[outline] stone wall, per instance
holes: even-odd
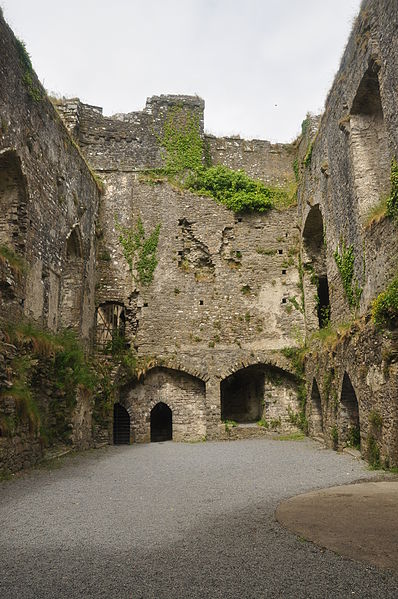
[[[149,442],[151,438],[151,411],[161,402],[167,405],[172,410],[172,438],[176,441],[195,441],[204,440],[206,436],[206,418],[205,383],[199,379],[183,372],[162,368],[155,368],[150,371],[142,382],[138,382],[122,391],[122,402],[130,414],[131,419],[132,439],[137,442]]]
[[[340,449],[355,445],[353,434],[355,428],[359,429],[358,447],[366,458],[373,463],[377,460],[383,465],[396,467],[398,463],[398,380],[397,362],[398,348],[396,334],[379,333],[366,319],[362,319],[347,332],[334,339],[332,345],[315,349],[309,355],[306,362],[306,376],[309,393],[307,405],[307,415],[311,424],[310,432],[316,436],[323,436],[328,446]],[[313,389],[315,380],[319,392],[320,406]],[[349,396],[350,385],[356,395],[353,401]]]
[[[294,178],[293,164],[297,153],[296,147],[292,144],[272,144],[265,140],[246,140],[239,137],[218,137],[207,135],[206,140],[208,144],[210,157],[213,164],[222,164],[236,170],[242,169],[255,179],[259,179],[269,184],[282,187],[291,182]]]
[[[358,428],[362,451],[371,459],[378,452],[382,463],[397,464],[397,411],[394,330],[388,335],[374,329],[369,316],[372,301],[396,273],[398,250],[396,224],[381,213],[376,218],[371,213],[389,193],[390,160],[398,155],[397,4],[383,0],[364,0],[321,118],[308,115],[300,138],[292,146],[237,138],[218,138],[204,133],[204,101],[196,96],[157,96],[148,99],[143,111],[104,117],[100,107],[87,105],[76,99],[57,101],[57,111],[47,99],[22,50],[4,21],[0,20],[0,90],[0,243],[24,260],[27,270],[13,261],[13,256],[0,255],[0,308],[3,315],[27,317],[54,331],[63,326],[75,329],[87,344],[96,340],[97,351],[107,354],[117,340],[143,367],[141,374],[121,372],[120,356],[111,357],[114,399],[128,409],[134,441],[149,441],[151,410],[160,402],[172,410],[174,440],[227,438],[224,421],[235,415],[239,425],[255,428],[258,418],[282,430],[292,430],[291,416],[300,411],[297,372],[283,354],[306,338],[307,415],[310,433],[339,448],[353,443]],[[164,127],[177,111],[196,121],[205,149],[201,160],[240,169],[272,186],[293,187],[295,176],[299,179],[298,208],[248,214],[235,214],[208,197],[200,197],[161,177],[150,177],[146,171],[164,166]],[[147,236],[160,226],[153,280],[141,282],[135,261],[131,270],[124,255],[120,236],[132,235],[140,222]],[[92,422],[93,398],[80,391],[74,415],[65,416],[65,427],[71,429],[73,443],[83,447],[91,444],[93,427],[102,439],[111,434],[112,422]],[[26,430],[21,427],[16,444],[2,438],[3,454],[23,465]],[[354,256],[354,273],[346,293],[336,260],[346,249]],[[99,190],[81,151],[105,181],[105,192],[99,205]],[[322,327],[326,344],[313,345],[313,335]],[[37,456],[37,436],[31,434],[32,460]],[[328,330],[348,321],[344,335]],[[5,414],[11,404],[3,401]]]
[[[301,158],[314,138],[311,160],[302,166],[303,183],[299,192],[299,207],[302,232],[313,207],[319,206],[325,232],[326,257],[333,322],[350,318],[351,314],[334,257],[336,249],[341,250],[343,242],[353,247],[355,258],[355,279],[362,290],[359,309],[361,315],[367,311],[372,300],[386,285],[397,268],[398,242],[393,223],[385,219],[371,221],[370,212],[389,192],[389,175],[391,158],[397,154],[398,141],[397,126],[397,45],[395,39],[395,26],[398,16],[396,3],[368,1],[363,4],[362,10],[355,24],[332,88],[328,96],[324,112],[316,136],[311,129],[303,139]]]
[[[11,323],[20,324],[23,320],[34,321],[36,327],[56,332],[60,327],[74,328],[87,345],[92,344],[95,326],[95,226],[100,194],[95,180],[79,150],[72,140],[61,119],[46,95],[32,68],[25,50],[0,15],[0,330],[0,470],[14,471],[35,463],[42,455],[46,439],[37,422],[25,412],[29,407],[29,398],[21,399],[15,388],[25,376],[25,365],[20,363],[23,356],[31,366],[26,375],[35,402],[47,421],[50,436],[54,430],[70,432],[73,425],[64,399],[54,388],[54,381],[43,379],[40,388],[35,388],[34,376],[37,360],[31,347],[10,344],[6,331]],[[91,434],[76,422],[77,445],[91,443]],[[55,420],[60,418],[64,420],[61,427]]]
[[[380,462],[387,464],[397,464],[397,375],[395,365],[395,332],[384,333],[375,329],[369,316],[372,301],[388,284],[397,269],[398,244],[395,223],[379,210],[380,216],[372,216],[372,212],[390,192],[390,164],[398,149],[397,118],[397,64],[398,50],[395,31],[398,18],[398,5],[390,2],[363,1],[361,12],[355,23],[317,130],[310,120],[299,149],[299,162],[302,180],[299,191],[299,206],[307,331],[309,335],[318,329],[316,279],[327,278],[331,311],[332,328],[340,332],[323,333],[324,342],[314,348],[306,359],[307,393],[307,414],[311,433],[317,436],[323,435],[327,444],[340,449],[347,445],[354,445],[353,430],[360,429],[360,445],[363,455],[373,462],[372,451],[380,453]],[[336,249],[341,256],[344,246],[352,249],[355,262],[351,289],[360,293],[358,305],[349,302],[335,258]]]
[[[0,87],[0,204],[2,211],[0,230],[0,241],[25,259],[28,265],[26,293],[20,309],[27,316],[54,330],[60,325],[63,304],[76,303],[72,314],[61,323],[66,326],[72,323],[86,340],[92,338],[94,321],[95,225],[99,194],[96,184],[79,152],[74,146],[60,118],[46,96],[35,74],[26,64],[26,56],[4,21],[0,17],[0,77],[3,83]],[[82,262],[71,266],[71,257],[68,251],[68,240],[73,232],[79,239],[78,251]],[[80,294],[77,302],[73,296]],[[75,271],[71,278],[71,270]]]

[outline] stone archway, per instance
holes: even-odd
[[[115,445],[124,444],[130,444],[130,417],[126,409],[119,403],[115,403],[114,406],[113,433],[113,441]]]
[[[264,397],[264,375],[263,368],[249,367],[232,374],[221,382],[221,419],[224,421],[230,420],[239,423],[253,423],[261,420]]]
[[[260,424],[266,428],[278,430],[288,430],[292,428],[291,414],[296,414],[300,408],[297,393],[297,381],[291,373],[270,364],[256,363],[237,370],[221,381],[220,388],[221,410],[221,421],[232,421],[243,425]]]
[[[126,385],[121,391],[124,405],[128,406],[132,421],[132,431],[136,442],[151,442],[152,411],[158,404],[165,404],[172,412],[172,438],[176,441],[197,441],[203,439],[206,434],[206,394],[204,381],[199,378],[180,370],[159,366],[155,366],[149,370],[141,378]]]
[[[360,430],[359,407],[357,397],[349,376],[346,371],[344,374],[341,393],[341,398],[339,418],[339,439],[341,444],[357,448],[360,449]]]
[[[172,411],[167,404],[160,402],[152,408],[150,416],[150,428],[151,442],[160,442],[172,440]]]
[[[362,78],[353,102],[350,113],[350,135],[349,139],[354,175],[355,190],[359,213],[362,217],[366,217],[374,206],[378,204],[381,198],[388,196],[390,189],[390,157],[387,132],[385,124],[378,74],[380,67],[376,62],[372,61]]]

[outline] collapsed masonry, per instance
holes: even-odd
[[[388,286],[396,271],[397,238],[394,218],[369,218],[371,211],[391,193],[390,166],[398,147],[397,7],[390,2],[364,1],[321,119],[306,119],[301,137],[291,145],[236,138],[217,138],[204,134],[204,103],[199,97],[163,96],[150,98],[142,112],[104,117],[100,108],[72,99],[57,102],[56,109],[47,98],[20,45],[2,18],[0,22],[0,125],[0,469],[16,470],[40,459],[45,446],[65,441],[84,448],[100,442],[134,442],[233,438],[266,434],[268,430],[291,433],[300,424],[333,447],[357,446],[372,462],[398,466],[398,394],[396,329],[378,330],[370,318],[371,301]],[[233,212],[207,196],[195,194],[163,177],[167,128],[176,112],[195,122],[203,151],[202,161],[242,170],[269,186],[290,191],[298,181],[297,205],[263,212]],[[98,397],[75,377],[73,399],[57,379],[53,368],[57,347],[38,359],[34,335],[10,335],[9,324],[23,319],[53,333],[67,328],[76,332],[103,374]],[[150,238],[151,247],[141,265],[137,251]],[[298,359],[304,356],[304,383]],[[105,183],[102,194],[96,175]],[[33,405],[40,415],[32,418]]]

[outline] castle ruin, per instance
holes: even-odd
[[[15,471],[39,461],[47,448],[61,443],[81,449],[108,443],[229,439],[295,432],[300,428],[333,448],[356,447],[373,465],[398,466],[397,224],[398,210],[398,79],[397,4],[384,0],[364,0],[322,115],[305,119],[300,137],[293,144],[271,144],[267,141],[215,137],[204,133],[204,101],[193,96],[158,96],[148,99],[144,111],[105,117],[101,109],[73,99],[49,100],[33,70],[25,49],[0,17],[0,470]],[[243,171],[280,199],[269,210],[231,210],[207,193],[196,192],[186,184],[191,165],[177,162],[192,151],[177,144],[190,139],[204,169],[217,165]]]

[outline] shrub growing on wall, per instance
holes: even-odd
[[[284,191],[267,187],[260,181],[256,181],[252,179],[242,170],[235,171],[223,165],[218,165],[206,169],[202,168],[195,171],[188,179],[186,183],[186,187],[198,194],[212,197],[219,203],[236,212],[254,211],[263,212],[267,211],[273,207],[273,201],[277,201],[287,194]]]
[[[392,326],[398,317],[398,277],[396,277],[390,284],[384,292],[380,293],[373,303],[372,310],[372,318],[375,325],[381,328]]]

